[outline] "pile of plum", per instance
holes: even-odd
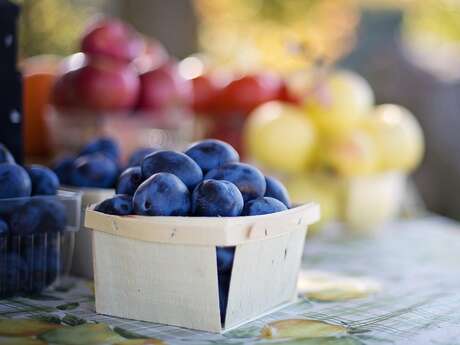
[[[146,216],[184,216],[227,217],[260,215],[283,211],[290,207],[290,203],[287,191],[281,183],[272,177],[265,177],[256,167],[240,162],[238,153],[228,144],[218,140],[209,139],[198,142],[189,147],[184,153],[175,151],[161,150],[154,150],[137,161],[138,165],[134,163],[119,176],[114,197],[105,200],[96,206],[96,211],[114,215],[127,215],[134,214]]]
[[[230,217],[263,215],[283,211],[290,207],[289,197],[286,189],[279,181],[272,177],[265,177],[256,167],[240,162],[238,153],[231,145],[218,140],[209,139],[192,144],[184,153],[164,150],[154,150],[138,160],[138,165],[131,166],[120,175],[116,188],[116,195],[96,205],[95,210],[103,213],[122,216],[132,214],[148,216]],[[220,309],[222,324],[225,317],[235,247],[216,247],[218,273]]]
[[[77,154],[64,156],[56,161],[53,166],[53,170],[59,178],[62,185],[75,187],[90,188],[115,188],[120,173],[123,169],[120,156],[121,156],[119,144],[113,139],[108,137],[100,137],[86,144]],[[140,148],[133,152],[128,161],[128,167],[139,165],[144,157],[157,150],[153,148]]]
[[[23,293],[38,292],[54,281],[60,269],[60,234],[65,228],[67,219],[66,208],[56,196],[60,181],[54,172],[44,166],[36,165],[25,167],[18,165],[8,150],[0,143],[0,297]]]

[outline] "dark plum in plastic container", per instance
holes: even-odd
[[[39,293],[55,281],[61,270],[61,234],[67,226],[68,210],[61,196],[34,196],[29,197],[6,199],[0,199],[0,298],[22,295]]]

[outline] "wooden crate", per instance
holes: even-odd
[[[319,206],[311,203],[278,213],[260,216],[227,218],[189,217],[175,217],[113,216],[100,213],[89,208],[86,213],[85,225],[94,230],[93,252],[94,256],[94,272],[96,295],[96,311],[103,314],[215,332],[221,332],[235,327],[290,303],[296,299],[296,284],[302,256],[307,227],[319,219]],[[225,325],[221,325],[219,305],[216,246],[236,246],[225,320]]]

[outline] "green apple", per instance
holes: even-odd
[[[277,171],[290,173],[301,172],[306,170],[313,154],[315,143],[315,131],[312,124],[304,115],[300,108],[280,102],[274,101],[263,104],[254,110],[250,115],[246,123],[244,133],[246,146],[251,157],[265,167]]]

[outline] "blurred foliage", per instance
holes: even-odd
[[[87,19],[103,4],[104,0],[96,0],[92,1],[86,0],[15,0],[21,7],[21,15],[19,25],[20,38],[19,45],[19,55],[23,58],[41,54],[46,54],[67,55],[78,50],[78,40],[86,25]]]
[[[199,40],[202,47],[215,63],[239,70],[249,70],[257,68],[267,68],[282,72],[288,72],[311,65],[318,61],[333,63],[353,47],[355,30],[359,19],[358,11],[355,3],[350,0],[220,0],[194,0],[200,20]]]

